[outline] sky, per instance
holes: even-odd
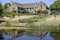
[[[30,3],[41,2],[41,1],[45,3],[49,6],[53,3],[54,3],[55,0],[13,0],[13,2],[15,2],[23,4]],[[10,3],[12,1],[10,0],[0,0],[0,2],[4,5],[6,3]]]

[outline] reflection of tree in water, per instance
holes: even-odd
[[[50,33],[53,38],[54,36],[54,40],[60,40],[60,31],[58,32],[52,32]]]
[[[45,37],[48,32],[44,32],[37,30],[31,29],[33,30],[26,30],[26,35],[30,36],[34,36],[42,38]]]
[[[32,30],[27,29],[29,30],[4,30],[2,31],[1,29],[0,34],[2,35],[0,35],[1,37],[4,32],[6,35],[10,35],[14,38],[16,38],[25,34],[25,35],[30,36],[38,37],[42,38],[45,37],[48,32],[43,32],[39,30],[31,29]]]
[[[5,39],[2,37],[2,33],[4,33],[4,30],[0,30],[0,40],[1,40]]]

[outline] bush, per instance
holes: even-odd
[[[32,28],[38,28],[38,26],[32,23],[30,24],[26,24],[25,27],[30,28],[34,29]]]
[[[25,30],[26,34],[30,35],[31,34],[36,30],[38,29],[38,26],[32,23],[28,23],[30,24],[26,24],[25,27],[26,28],[30,28],[32,29]]]
[[[6,27],[11,26],[9,21],[6,21],[6,25],[4,26],[8,26]]]
[[[22,23],[27,23],[27,20],[29,19],[19,19],[19,22]]]
[[[26,21],[29,23],[33,23],[35,21],[31,18]]]
[[[30,19],[20,19],[19,22],[22,23],[30,23],[37,22],[38,19],[28,18]]]
[[[18,20],[13,20],[8,22],[11,24],[18,24],[19,23]]]

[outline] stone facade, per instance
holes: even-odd
[[[17,10],[19,12],[20,11],[21,12],[25,10],[32,11],[30,12],[36,13],[37,10],[47,10],[49,13],[50,11],[48,7],[45,3],[41,2],[37,3],[31,3],[25,4],[21,4],[14,2],[13,3],[12,1],[11,6],[8,7],[9,12],[10,11],[13,10]]]

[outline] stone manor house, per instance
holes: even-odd
[[[7,10],[11,11],[12,10],[17,10],[19,12],[24,12],[22,11],[27,10],[31,12],[36,13],[37,10],[47,10],[50,14],[50,11],[48,7],[44,2],[34,3],[23,4],[15,3],[17,2],[12,2],[10,6],[8,6]]]

